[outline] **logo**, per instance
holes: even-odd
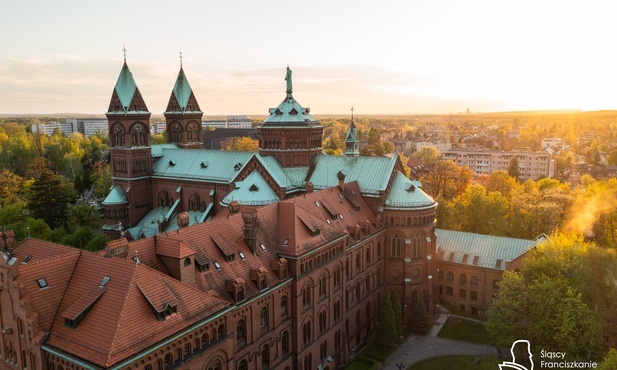
[[[533,356],[531,352],[531,346],[529,340],[516,340],[511,347],[512,362],[506,361],[499,365],[499,370],[534,370]],[[530,365],[528,368],[520,363],[528,361]],[[527,361],[521,358],[527,353]],[[522,354],[522,356],[520,354],[518,361],[516,357],[516,353]]]

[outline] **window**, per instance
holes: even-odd
[[[165,355],[164,360],[164,368],[166,369],[170,368],[173,363],[172,355],[173,354],[169,353]]]
[[[361,258],[360,253],[357,253],[356,256],[356,261],[355,265],[356,269],[356,273],[360,272],[361,268]]]
[[[474,275],[471,278],[471,285],[473,286],[477,286],[478,284],[478,277]]]
[[[311,341],[312,335],[311,321],[309,319],[303,326],[302,332],[303,334],[303,341],[304,345],[308,344]]]
[[[377,243],[377,257],[381,257],[381,243],[379,240]]]
[[[238,370],[248,370],[248,365],[247,360],[242,360],[238,365]]]
[[[191,264],[191,259],[189,258],[185,258],[184,263],[184,267],[190,266]]]
[[[326,290],[327,284],[326,277],[327,276],[323,275],[320,277],[319,284],[319,293],[320,297],[325,297],[326,293],[327,293]]]
[[[367,266],[370,265],[370,259],[371,253],[370,249],[367,249],[366,252],[366,264]]]
[[[463,284],[467,283],[467,278],[466,274],[461,274],[459,279],[461,284]]]
[[[304,370],[312,370],[312,356],[309,352],[304,358]]]
[[[320,358],[323,359],[327,358],[328,357],[327,350],[327,341],[325,341],[320,344]]]
[[[453,288],[451,287],[446,287],[446,295],[451,296],[453,296]]]
[[[262,329],[262,330],[267,328],[268,324],[268,316],[266,307],[264,307],[261,309],[260,318],[260,325]]]
[[[237,334],[237,338],[238,342],[241,342],[246,340],[246,325],[244,320],[240,320],[237,325],[237,329],[236,330]]]
[[[282,334],[281,345],[283,355],[288,355],[289,353],[289,346],[290,348],[289,340],[289,333],[286,331]]]
[[[341,302],[342,301],[338,300],[334,303],[334,320],[336,321],[340,320],[341,316]]]
[[[454,278],[454,276],[453,272],[449,271],[447,273],[447,281],[449,282],[453,282]]]
[[[49,286],[45,278],[41,278],[37,279],[37,281],[38,284],[40,289],[44,289],[49,287]]]
[[[320,333],[323,333],[327,328],[327,311],[325,310],[319,313],[319,327]]]
[[[217,330],[217,334],[219,338],[223,336],[224,334],[225,336],[225,329],[223,324],[219,325],[219,326]]]
[[[334,272],[334,284],[335,288],[340,287],[340,284],[341,272],[339,268],[337,268]]]
[[[392,236],[391,241],[391,257],[400,258],[401,256],[401,238],[397,235],[396,234]]]
[[[183,358],[187,358],[192,352],[191,349],[191,345],[190,343],[186,343],[184,346],[183,354]]]
[[[416,234],[412,242],[412,258],[417,258],[421,257],[421,246],[420,244],[421,236],[420,234]]]
[[[270,355],[269,344],[268,346],[267,344],[262,347],[262,351],[261,356],[262,354],[262,364],[263,368],[269,368],[270,362]]]
[[[477,291],[470,291],[470,299],[474,301],[477,301]]]
[[[308,284],[304,289],[303,292],[303,305],[306,306],[310,306],[311,304],[311,288]]]
[[[443,280],[443,272],[442,270],[438,270],[438,278],[439,280]]]
[[[464,289],[460,289],[459,292],[459,297],[462,298],[466,298],[466,290]]]
[[[280,313],[282,317],[283,317],[287,316],[287,309],[286,304],[287,306],[286,300],[286,296],[284,296],[281,298]]]

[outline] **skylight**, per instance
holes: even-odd
[[[318,201],[315,201],[315,205],[318,207],[320,207],[320,205]]]
[[[41,290],[42,289],[49,287],[49,286],[45,278],[40,278],[36,280]]]
[[[261,249],[264,251],[266,251],[266,248],[264,244],[260,244]]]
[[[110,281],[110,277],[108,276],[104,276],[104,277],[101,282],[100,281],[99,287],[101,287],[101,288],[106,286],[106,284]]]
[[[283,243],[283,246],[287,246],[289,243],[289,239],[285,239]]]
[[[221,268],[221,266],[218,262],[214,262],[214,264],[217,270]]]
[[[239,252],[239,255],[243,261],[245,258],[245,256],[243,252]]]

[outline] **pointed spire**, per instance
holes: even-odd
[[[124,63],[114,89],[108,112],[109,113],[115,112],[115,114],[121,113],[124,114],[131,112],[149,113],[131,72],[126,62],[126,53],[125,55]],[[126,48],[122,49],[126,52]]]
[[[199,105],[194,95],[191,87],[186,77],[182,67],[182,53],[180,53],[181,66],[165,113],[180,113],[188,111],[201,112]]]
[[[351,110],[351,122],[346,135],[346,145],[345,156],[359,156],[359,141],[357,135],[357,130],[354,123],[354,117],[353,115],[354,109],[352,105]]]

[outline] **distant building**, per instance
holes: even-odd
[[[54,131],[58,130],[66,136],[70,136],[73,132],[77,132],[77,126],[74,130],[72,123],[68,122],[64,123],[52,121],[52,122],[44,124],[32,124],[32,134],[43,134],[49,136],[53,135]]]
[[[466,165],[473,171],[475,175],[489,175],[496,171],[507,171],[511,158],[516,155],[519,167],[520,178],[524,180],[530,179],[535,180],[545,177],[551,178],[554,177],[555,167],[555,162],[549,153],[544,152],[490,151],[467,149],[451,149],[442,153],[442,159],[447,160],[451,160],[461,167]]]
[[[166,122],[155,122],[151,127],[152,136],[153,135],[155,135],[164,133],[166,129]]]
[[[252,129],[252,123],[251,119],[246,116],[228,116],[227,119],[227,128],[234,129]]]
[[[225,128],[227,128],[227,121],[225,120],[204,120],[206,121],[202,121],[202,128],[205,129]]]
[[[419,142],[415,142],[414,144],[415,148],[415,152],[420,150],[424,147],[433,147],[437,149],[441,152],[443,152],[451,149],[452,148],[452,144],[450,142],[444,141],[430,142],[432,141],[423,141]]]
[[[108,133],[108,124],[106,118],[95,119],[97,118],[67,118],[66,122],[71,125],[73,132],[79,132],[87,137],[95,135],[101,133]]]

